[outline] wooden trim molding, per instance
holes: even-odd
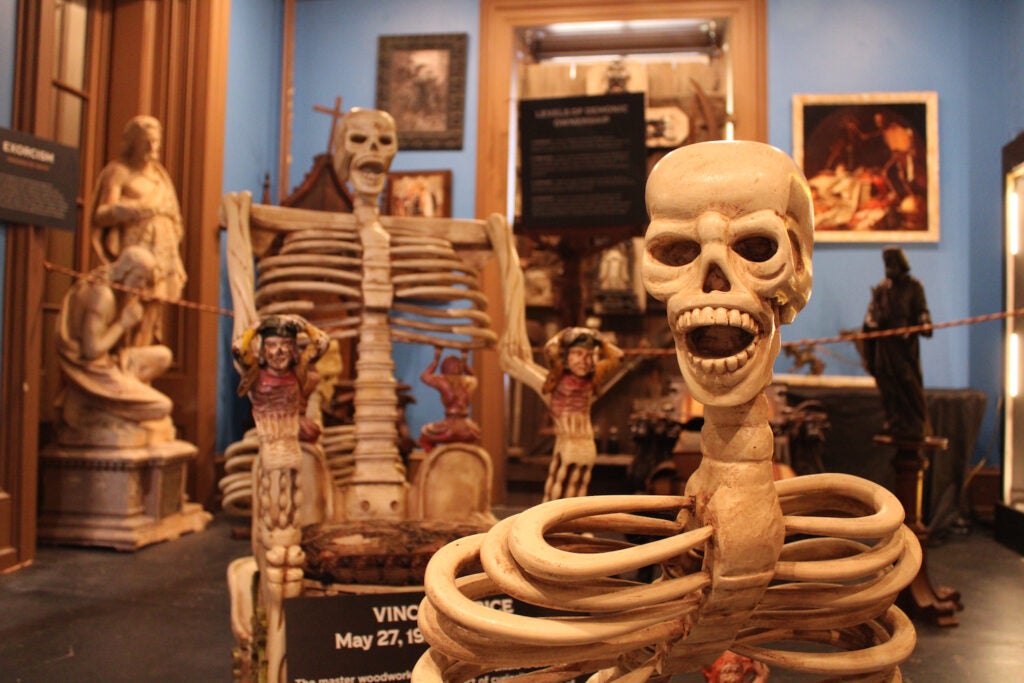
[[[487,47],[480,51],[479,64],[476,214],[481,219],[494,212],[505,214],[507,209],[509,150],[512,82],[515,65],[515,36],[518,29],[567,22],[639,19],[726,18],[730,21],[730,46],[733,70],[735,138],[767,141],[767,74],[766,39],[767,21],[765,0],[568,0],[480,0],[480,44]],[[480,383],[479,396],[485,399],[473,406],[486,434],[484,446],[494,457],[494,501],[504,501],[505,469],[505,438],[502,430],[493,427],[504,424],[504,383],[495,352],[481,353],[477,366]],[[501,290],[496,268],[484,272],[483,289],[494,307],[502,301]],[[504,319],[499,311],[493,311],[496,320]]]
[[[0,427],[0,571],[27,564],[34,559],[36,542],[39,421],[44,285],[43,266],[46,254],[44,230],[36,227],[12,225],[7,228],[3,322],[3,361],[0,369],[3,415]],[[52,73],[53,51],[33,49],[40,44],[40,36],[53,35],[53,0],[21,4],[18,11],[17,50],[15,69],[14,129],[40,135],[46,134],[42,122],[52,120],[52,100],[48,95],[48,75]]]
[[[282,36],[282,61],[279,142],[278,185],[278,203],[282,202],[290,193],[291,132],[293,119],[294,93],[294,60],[295,0],[284,0]]]

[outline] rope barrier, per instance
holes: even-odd
[[[1024,308],[1018,308],[1013,310],[981,315],[947,322],[922,324],[882,330],[843,333],[835,336],[781,343],[782,348],[795,348],[810,347],[843,342],[851,342],[893,336],[916,334],[928,331],[981,323],[1024,315]],[[45,260],[43,265],[47,270],[94,282],[103,282],[115,289],[137,295],[147,300],[188,308],[204,312],[234,317],[233,311],[209,305],[183,300],[169,300],[151,296],[146,291],[128,287],[91,274],[73,270]],[[639,356],[655,356],[675,354],[675,349],[656,349],[639,347],[623,349],[624,354]]]
[[[153,296],[145,290],[129,287],[89,273],[78,271],[44,260],[43,264],[46,270],[70,276],[76,279],[82,279],[92,282],[103,283],[117,290],[136,295],[145,300],[187,308],[207,313],[212,313],[231,317],[235,316],[233,311],[209,305],[183,300],[170,300]]]
[[[812,339],[805,339],[781,344],[782,348],[800,348],[817,346],[842,342],[853,342],[863,340],[922,333],[922,332],[980,323],[1024,315],[1024,308],[1018,308],[1013,310],[981,315],[953,321],[923,324],[882,330],[843,333],[835,336]],[[676,353],[674,348],[663,349],[641,348],[622,349],[625,355],[649,356],[672,355]]]

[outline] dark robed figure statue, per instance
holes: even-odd
[[[931,329],[923,331],[869,339],[864,342],[864,358],[868,372],[875,377],[881,396],[886,416],[885,431],[893,437],[919,439],[931,433],[925,400],[918,335],[931,337]],[[910,275],[909,261],[900,247],[890,246],[882,250],[886,277],[872,289],[872,296],[863,325],[864,331],[888,330],[931,323],[922,283]]]

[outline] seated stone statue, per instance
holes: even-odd
[[[166,370],[173,358],[170,349],[161,345],[129,346],[127,337],[143,321],[145,296],[152,293],[156,263],[153,253],[141,246],[124,248],[115,262],[95,268],[89,277],[78,281],[64,297],[57,324],[57,350],[64,386],[56,402],[60,425],[58,439],[62,445],[132,447],[149,445],[173,439],[174,429],[169,417],[172,407],[172,400],[151,386],[150,382]],[[130,291],[113,286],[120,285]]]

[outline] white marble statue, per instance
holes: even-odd
[[[151,381],[166,370],[172,359],[170,348],[160,345],[131,345],[129,339],[145,317],[144,300],[153,291],[156,262],[151,252],[140,245],[124,249],[113,263],[101,266],[74,284],[64,297],[57,322],[57,353],[64,385],[56,403],[59,417],[58,440],[62,445],[128,447],[143,446],[173,439],[174,430],[169,417],[173,405],[169,398],[151,386]]]
[[[593,403],[603,392],[609,379],[620,366],[623,353],[617,346],[605,340],[593,329],[581,327],[572,327],[561,330],[545,344],[544,355],[547,365],[546,369],[532,360],[530,350],[521,348],[515,353],[506,343],[501,357],[503,369],[535,391],[549,410],[555,430],[555,441],[543,494],[543,501],[586,495],[597,455],[591,412]]]
[[[151,116],[141,115],[130,119],[123,131],[122,148],[118,157],[106,165],[99,175],[94,202],[93,223],[96,228],[94,244],[102,260],[114,260],[127,247],[139,245],[150,249],[156,260],[153,295],[156,299],[175,301],[181,298],[187,277],[180,251],[184,230],[177,196],[169,174],[160,161],[162,128],[158,120]],[[144,317],[133,336],[133,344],[146,345],[162,340],[162,304],[157,301],[147,303]]]

